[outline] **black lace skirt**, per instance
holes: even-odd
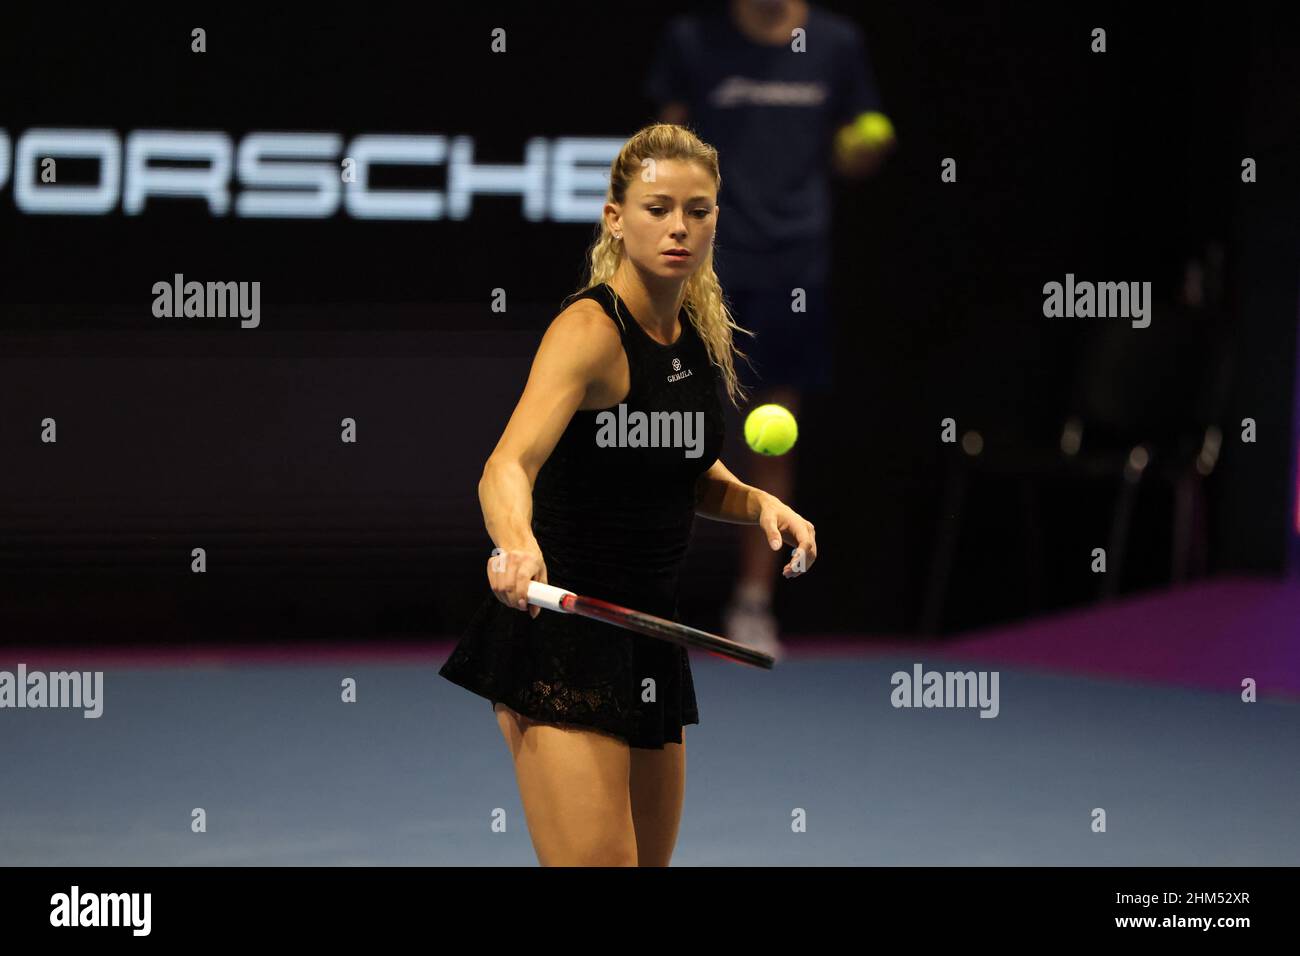
[[[491,594],[479,608],[439,675],[495,704],[501,701],[517,712],[538,721],[588,727],[619,736],[632,747],[662,749],[666,742],[681,743],[681,727],[699,720],[687,649],[598,621],[543,609],[535,619],[527,612],[508,608]]]

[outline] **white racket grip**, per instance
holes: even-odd
[[[577,596],[573,592],[554,586],[531,580],[528,587],[527,600],[529,604],[536,605],[546,609],[568,613],[562,606],[560,602],[566,596],[572,595]]]

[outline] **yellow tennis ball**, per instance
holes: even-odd
[[[796,420],[789,410],[779,404],[765,404],[755,408],[747,416],[744,425],[744,433],[747,444],[754,451],[764,455],[777,456],[785,454],[796,442],[798,433]]]
[[[885,144],[895,138],[894,129],[891,122],[885,114],[877,112],[869,112],[860,116],[855,123],[855,128],[863,142],[874,147]]]

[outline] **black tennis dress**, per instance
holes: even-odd
[[[577,411],[534,481],[532,530],[544,557],[549,584],[677,621],[678,576],[695,518],[695,481],[717,461],[723,442],[724,423],[717,372],[684,309],[680,314],[681,334],[672,346],[653,341],[609,285],[602,283],[573,298],[595,299],[619,328],[631,375],[624,428],[618,428],[619,408]],[[484,599],[439,675],[493,702],[503,702],[520,714],[540,721],[589,727],[617,735],[634,747],[661,749],[666,742],[681,743],[681,726],[699,721],[687,649],[599,621],[542,609],[537,617],[502,604],[484,582]],[[637,413],[678,412],[682,427],[671,433],[656,428],[662,447],[632,447],[653,434],[636,432]],[[597,443],[603,423],[605,448]]]

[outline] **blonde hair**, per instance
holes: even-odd
[[[753,333],[735,324],[714,269],[714,250],[710,248],[703,263],[686,282],[683,306],[692,325],[707,349],[710,361],[720,372],[729,400],[739,409],[738,399],[747,398],[736,373],[732,352],[747,360],[747,354],[734,347],[733,332],[739,331],[753,337]],[[611,165],[607,202],[624,204],[633,177],[642,173],[644,160],[677,160],[699,164],[710,176],[717,190],[721,188],[718,154],[715,148],[703,142],[690,130],[680,125],[661,123],[644,127],[626,142]],[[596,228],[596,236],[587,254],[588,264],[584,281],[574,296],[611,280],[626,254],[622,242],[612,237],[603,215]]]

